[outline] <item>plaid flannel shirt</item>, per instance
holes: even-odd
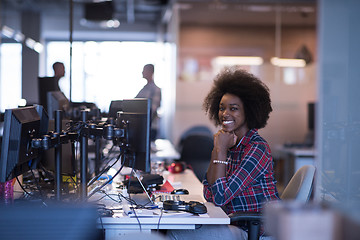
[[[203,182],[204,186],[204,196],[207,201],[212,202],[216,205],[222,207],[227,214],[240,211],[260,211],[263,203],[272,200],[277,200],[279,197],[276,186],[276,181],[273,175],[273,160],[270,148],[266,141],[258,134],[257,129],[251,129],[245,136],[239,145],[228,150],[227,157],[229,163],[226,167],[226,176],[217,179],[213,185],[209,185],[207,181],[206,176]]]

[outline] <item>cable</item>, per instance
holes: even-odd
[[[22,188],[23,192],[30,196],[33,196],[33,194],[26,191],[26,190],[20,182],[18,178],[18,176],[16,176],[16,179],[21,188]]]
[[[134,214],[139,226],[140,232],[142,232],[142,227],[139,219],[134,208],[132,207],[129,208],[132,209],[133,209]]]
[[[160,227],[160,223],[163,213],[163,208],[164,207],[160,208],[160,215],[159,220],[157,226],[157,230],[158,232]]]
[[[107,171],[111,168],[117,163],[121,156],[121,152],[116,159],[116,161],[110,166],[108,166],[105,168],[98,174],[90,180],[87,186],[88,187],[92,185],[103,173]]]
[[[18,178],[18,176],[16,176],[16,179],[19,185],[24,192],[26,194],[31,197],[36,197],[31,193],[27,192],[25,188],[23,186]],[[43,200],[44,199],[40,198],[41,201],[44,206],[48,206],[47,205]]]
[[[87,196],[86,200],[88,199],[97,192],[113,180],[121,171],[124,166],[124,164],[122,163],[120,168],[109,180],[104,183],[99,187],[94,189],[94,191]],[[121,153],[120,157],[120,159],[122,155]]]
[[[40,195],[40,198],[43,200],[44,197],[38,181],[34,174],[33,169],[30,169],[32,175],[34,179],[35,183]]]

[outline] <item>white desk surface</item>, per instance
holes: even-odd
[[[181,158],[179,153],[175,148],[173,144],[167,139],[156,139],[155,141],[151,143],[151,154],[150,159],[151,157],[151,161],[164,160],[172,160]]]
[[[106,230],[106,239],[114,239],[125,232],[128,231],[140,230],[140,224],[141,226],[141,230],[145,230],[149,231],[153,229],[194,229],[196,224],[230,224],[230,220],[223,210],[219,207],[216,207],[213,203],[205,202],[202,192],[202,184],[191,170],[187,169],[185,172],[176,174],[165,172],[164,175],[164,179],[169,181],[173,186],[175,188],[185,188],[189,191],[189,195],[181,195],[190,198],[193,194],[196,201],[202,200],[206,205],[208,212],[199,216],[187,214],[179,214],[179,216],[169,216],[141,217],[133,217],[114,215],[118,217],[102,217],[101,222],[102,227]]]
[[[282,154],[291,154],[296,157],[302,156],[306,156],[313,157],[315,156],[316,152],[315,148],[303,148],[289,147],[285,147],[282,145],[280,146],[276,146],[275,150],[279,153]]]

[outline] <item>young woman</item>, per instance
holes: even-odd
[[[240,211],[260,211],[265,202],[279,199],[273,168],[273,160],[268,143],[258,134],[258,130],[266,126],[269,115],[272,110],[269,89],[257,78],[248,72],[234,68],[225,70],[216,77],[214,84],[204,101],[204,108],[210,119],[220,128],[214,136],[214,146],[209,166],[203,183],[205,199],[221,207],[228,214]],[[247,235],[240,227],[221,225],[207,225],[195,230],[177,230],[169,231],[168,235],[173,239],[246,239]]]
[[[214,86],[204,101],[204,107],[210,118],[216,125],[221,127],[219,131],[214,135],[214,147],[209,167],[204,182],[204,195],[207,201],[213,202],[216,205],[222,207],[227,214],[239,211],[260,211],[264,202],[279,199],[273,169],[273,161],[270,148],[268,144],[258,133],[258,129],[265,127],[270,113],[272,110],[270,96],[268,88],[257,78],[253,75],[243,70],[229,69],[218,75],[214,82]]]

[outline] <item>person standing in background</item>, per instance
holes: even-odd
[[[61,62],[57,62],[53,63],[52,67],[54,71],[54,76],[52,77],[38,77],[38,82],[39,100],[39,104],[43,106],[46,110],[47,108],[47,93],[53,91],[61,91],[59,86],[59,82],[62,77],[64,77],[65,73],[65,67],[63,63]]]
[[[153,141],[157,138],[159,117],[157,113],[157,111],[161,104],[161,89],[155,84],[154,79],[154,65],[152,64],[146,64],[143,68],[142,74],[143,78],[147,80],[147,84],[142,88],[136,96],[136,98],[146,98],[151,99],[151,131],[150,135],[151,141]]]
[[[60,91],[59,82],[60,79],[65,76],[65,67],[63,63],[61,62],[56,62],[52,65],[54,72],[54,80],[56,83],[58,90],[59,91]]]

